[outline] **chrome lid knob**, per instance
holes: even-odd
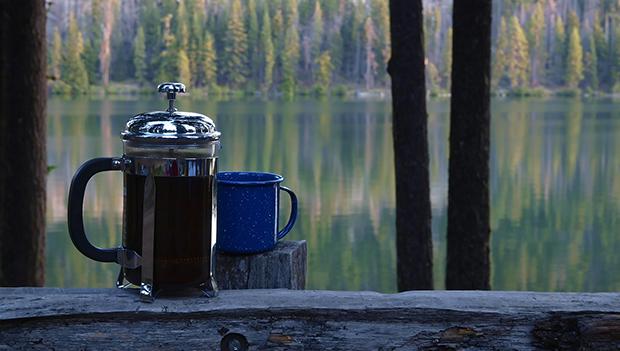
[[[169,113],[173,113],[178,110],[174,106],[174,102],[176,98],[177,93],[186,93],[186,88],[183,83],[175,82],[165,82],[158,85],[158,92],[162,93],[166,92],[169,105],[167,110]]]

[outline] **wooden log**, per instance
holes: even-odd
[[[220,289],[265,289],[282,288],[303,290],[305,286],[307,261],[307,247],[305,239],[300,241],[279,241],[274,250],[263,253],[250,255],[233,255],[218,253],[216,257],[216,280]]]
[[[186,297],[159,298],[152,304],[140,303],[136,293],[128,290],[103,289],[0,288],[0,349],[117,349],[150,350],[157,348],[172,349],[233,350],[222,343],[232,342],[240,350],[274,349],[279,350],[422,350],[484,349],[507,350],[551,349],[558,350],[617,350],[620,346],[620,293],[556,293],[469,291],[421,291],[390,294],[367,292],[302,291],[298,290],[223,290],[216,298]]]

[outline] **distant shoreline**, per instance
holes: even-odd
[[[203,87],[188,88],[188,95],[195,97],[238,98],[286,99],[299,98],[351,98],[363,100],[367,99],[376,100],[390,100],[390,89],[377,88],[368,90],[346,85],[336,85],[327,92],[318,95],[312,87],[301,88],[291,97],[286,97],[278,92],[270,92],[266,94],[262,91],[253,89],[243,90],[217,86],[210,89]],[[620,93],[612,93],[597,91],[589,91],[578,89],[562,88],[550,89],[541,87],[534,88],[498,89],[491,92],[491,96],[497,98],[542,98],[561,97],[572,98],[576,97],[589,98],[603,98],[620,99]],[[96,98],[126,96],[142,96],[155,95],[154,88],[149,85],[141,85],[131,82],[112,82],[107,89],[99,85],[91,85],[88,93],[74,94],[55,90],[52,82],[48,82],[48,96],[69,97],[91,97]],[[427,98],[450,98],[450,92],[439,89],[427,89]]]

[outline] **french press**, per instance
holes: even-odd
[[[84,163],[77,171],[71,183],[68,204],[68,223],[70,236],[77,249],[86,256],[99,262],[117,262],[121,267],[116,287],[127,287],[125,280],[138,287],[143,301],[152,301],[157,290],[198,287],[208,296],[216,296],[217,288],[213,275],[215,262],[214,251],[216,236],[216,196],[215,178],[217,171],[217,158],[220,145],[220,135],[211,119],[201,114],[177,111],[174,105],[177,93],[185,93],[185,86],[180,83],[163,83],[158,86],[158,92],[166,92],[169,105],[167,110],[137,114],[127,122],[125,131],[120,134],[123,144],[123,157],[95,158]],[[122,245],[116,248],[103,249],[93,246],[86,237],[82,217],[84,192],[89,179],[97,173],[112,170],[124,172],[123,190],[124,199]]]

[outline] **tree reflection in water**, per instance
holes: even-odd
[[[564,99],[497,100],[493,102],[491,173],[492,259],[492,285],[495,290],[606,291],[620,289],[620,256],[616,255],[620,248],[620,181],[613,175],[620,174],[620,115],[618,105],[608,101],[584,101]],[[288,239],[307,239],[309,256],[308,288],[395,291],[394,204],[393,163],[389,101],[304,100],[298,101],[218,100],[183,99],[181,109],[212,115],[223,134],[219,170],[251,170],[277,172],[285,176],[285,184],[296,191],[300,199],[300,217]],[[111,287],[117,273],[117,265],[93,262],[79,254],[69,240],[66,225],[66,197],[72,175],[81,163],[93,157],[121,155],[122,149],[118,135],[131,115],[163,106],[161,100],[65,100],[53,97],[49,100],[48,162],[56,167],[48,178],[47,286]],[[429,129],[436,288],[442,288],[444,278],[448,124],[448,100],[430,100],[429,105]],[[84,215],[90,239],[100,247],[119,244],[122,218],[122,186],[120,173],[98,174],[87,190]],[[284,200],[282,212],[287,213],[287,204]]]

